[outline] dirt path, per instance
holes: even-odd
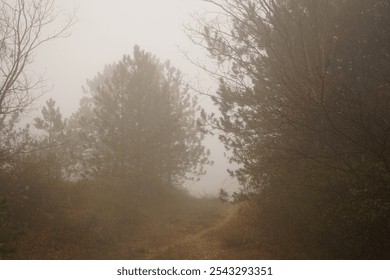
[[[223,245],[218,238],[218,234],[223,228],[236,214],[237,208],[230,208],[227,212],[225,217],[219,222],[213,226],[192,234],[190,234],[181,239],[174,242],[155,249],[145,259],[226,259],[226,253]]]

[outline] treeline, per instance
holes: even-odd
[[[196,97],[189,94],[179,71],[171,66],[169,62],[162,64],[152,55],[135,46],[133,56],[125,55],[120,62],[105,67],[103,73],[88,81],[88,86],[80,103],[80,108],[68,119],[63,119],[60,112],[53,99],[48,100],[42,110],[42,116],[34,119],[34,128],[41,134],[31,143],[37,151],[32,154],[34,158],[43,157],[48,164],[46,178],[75,181],[82,179],[92,179],[98,176],[121,178],[136,189],[142,186],[153,188],[160,184],[178,186],[185,180],[204,173],[203,165],[208,163],[206,150],[201,143],[204,135],[196,129]]]
[[[201,143],[206,131],[219,131],[221,141],[231,152],[230,160],[240,166],[237,170],[228,171],[241,182],[241,190],[230,198],[222,189],[221,198],[243,204],[240,222],[251,229],[253,247],[268,251],[266,255],[274,258],[337,259],[385,259],[389,257],[390,171],[389,137],[390,133],[390,3],[379,0],[344,1],[316,0],[209,0],[210,5],[219,10],[217,18],[199,19],[200,29],[188,28],[194,42],[206,48],[220,70],[214,73],[219,79],[219,88],[212,98],[220,110],[220,116],[201,111],[197,120],[199,107],[183,81],[179,71],[136,46],[132,54],[107,67],[89,82],[79,108],[69,119],[63,119],[54,100],[48,100],[40,115],[30,127],[18,128],[18,122],[33,100],[30,89],[33,85],[24,69],[37,45],[19,39],[29,40],[35,36],[39,43],[41,29],[35,30],[34,18],[23,17],[31,36],[8,36],[26,29],[10,28],[17,20],[0,27],[3,37],[0,46],[2,76],[0,94],[0,177],[1,213],[0,250],[4,250],[35,217],[43,219],[34,222],[35,226],[55,215],[70,215],[61,211],[61,198],[71,196],[65,186],[93,185],[103,179],[115,181],[117,197],[131,197],[132,210],[122,205],[126,211],[136,211],[139,204],[154,195],[163,196],[189,179],[194,179],[204,172],[203,166],[210,163],[207,151]],[[25,10],[44,9],[46,1],[35,1],[41,5],[29,6],[20,0],[13,9],[3,3],[1,11],[10,15],[22,15]],[[68,32],[69,22],[61,32]]]
[[[125,55],[119,62],[106,66],[104,71],[88,82],[78,110],[67,119],[62,117],[60,109],[53,99],[49,99],[34,122],[21,128],[21,121],[35,99],[34,92],[44,85],[42,79],[31,76],[26,66],[31,62],[35,49],[47,42],[66,35],[73,23],[72,17],[57,34],[47,36],[44,30],[55,20],[57,14],[52,8],[53,1],[39,0],[30,3],[20,0],[13,4],[1,3],[0,10],[5,23],[0,25],[1,36],[0,47],[2,78],[0,86],[0,195],[1,199],[0,250],[6,254],[15,249],[15,240],[23,234],[33,231],[38,235],[52,228],[54,237],[70,226],[73,232],[82,231],[83,225],[77,226],[76,220],[82,220],[83,214],[79,212],[79,217],[74,217],[74,208],[82,211],[77,194],[84,198],[85,204],[90,206],[89,200],[98,199],[106,190],[107,182],[111,181],[113,197],[108,195],[100,203],[107,204],[110,209],[115,208],[116,217],[139,215],[141,207],[154,207],[159,210],[159,204],[153,198],[166,198],[166,203],[174,204],[172,197],[184,198],[179,191],[172,191],[180,188],[185,180],[194,180],[204,172],[203,165],[212,163],[208,160],[208,152],[202,144],[204,133],[196,128],[197,98],[190,94],[179,70],[171,66],[169,62],[162,63],[154,56],[135,46],[132,55]],[[108,226],[118,219],[111,216],[104,221],[97,217],[105,217],[106,213],[93,213],[94,218],[101,227]],[[116,227],[111,230],[122,232],[119,221]],[[134,219],[128,217],[126,224],[135,224]],[[69,234],[77,241],[82,237]],[[117,209],[121,209],[127,213],[119,214]],[[90,185],[95,185],[95,194]],[[90,198],[84,194],[88,190]]]
[[[157,58],[135,46],[133,56],[124,56],[120,62],[108,66],[92,80],[88,81],[88,87],[81,101],[79,110],[67,119],[63,118],[54,100],[49,99],[41,111],[41,116],[34,119],[33,128],[28,125],[22,129],[13,128],[19,118],[4,117],[4,121],[8,121],[13,130],[5,136],[8,142],[3,142],[0,177],[1,181],[1,193],[7,204],[2,226],[4,248],[9,251],[13,238],[17,238],[20,230],[31,230],[41,224],[44,228],[59,220],[64,224],[74,208],[78,207],[76,194],[84,195],[76,187],[89,190],[91,198],[84,198],[87,205],[88,201],[106,192],[107,181],[111,180],[111,192],[114,194],[101,201],[115,208],[116,217],[129,215],[125,224],[134,224],[141,207],[160,208],[159,203],[152,198],[165,197],[166,203],[172,203],[172,197],[186,198],[178,193],[171,190],[180,189],[184,180],[194,180],[196,176],[204,173],[203,166],[210,163],[207,151],[202,144],[204,133],[196,129],[196,98],[190,95],[179,71],[172,67],[168,62],[160,63]],[[126,213],[118,213],[117,209],[122,209]],[[95,192],[89,187],[95,184]],[[106,213],[94,213],[104,217]],[[138,222],[138,226],[143,223],[151,221]],[[115,232],[119,228],[111,228]]]

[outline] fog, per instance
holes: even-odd
[[[287,0],[191,0],[151,1],[14,0],[0,2],[0,259],[345,259],[390,259],[390,83],[390,3],[382,0],[341,1]],[[229,274],[226,267],[220,274]],[[262,268],[256,275],[265,275]]]
[[[208,59],[207,55],[203,49],[193,44],[184,31],[184,25],[194,24],[193,17],[206,14],[210,6],[202,0],[168,0],[164,1],[154,0],[117,0],[111,1],[77,0],[62,0],[56,2],[57,10],[61,11],[63,18],[69,13],[76,11],[77,21],[71,30],[71,34],[66,38],[49,42],[37,50],[32,70],[39,74],[43,73],[48,85],[48,89],[35,105],[36,110],[28,118],[32,120],[40,112],[40,108],[48,98],[53,98],[60,107],[62,113],[66,118],[79,108],[79,101],[83,96],[82,86],[86,86],[86,81],[94,78],[98,72],[102,72],[105,65],[116,63],[125,55],[131,54],[134,45],[138,44],[142,49],[155,55],[162,62],[170,60],[172,65],[183,72],[185,80],[196,88],[209,93],[215,91],[218,83],[197,66],[192,63],[189,59],[203,63],[207,63]],[[188,181],[184,186],[194,195],[198,196],[209,195],[215,195],[221,187],[230,192],[237,191],[238,183],[227,174],[226,169],[231,168],[225,155],[226,151],[216,136],[206,136],[205,145],[211,152],[210,159],[214,161],[214,165],[207,168],[207,173],[199,178],[200,182]],[[199,103],[207,112],[217,111],[208,96],[199,96]],[[56,24],[61,26],[61,21]]]

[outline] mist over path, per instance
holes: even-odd
[[[229,244],[226,239],[221,237],[226,237],[226,233],[228,236],[232,225],[237,227],[236,221],[239,216],[239,206],[231,206],[226,209],[223,217],[213,225],[205,228],[197,232],[188,235],[170,244],[162,246],[151,251],[150,255],[145,258],[148,259],[176,259],[199,260],[237,259],[245,259],[258,258],[258,256],[254,257],[246,246],[235,246],[239,244]],[[240,238],[232,237],[239,243],[240,243]]]

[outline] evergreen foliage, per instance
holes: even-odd
[[[89,95],[85,101],[85,106],[80,108],[85,113],[79,112],[73,116],[80,119],[81,126],[86,128],[82,133],[89,143],[89,156],[93,158],[93,170],[109,176],[116,176],[127,179],[137,186],[150,187],[157,186],[161,184],[179,186],[185,180],[204,173],[203,165],[209,163],[207,158],[208,153],[202,145],[203,133],[196,129],[197,107],[196,97],[190,94],[182,79],[181,73],[171,66],[169,62],[160,63],[156,57],[134,46],[133,57],[125,56],[120,62],[107,67],[103,73],[96,76],[93,80],[88,82],[89,90]]]
[[[225,145],[232,150],[231,160],[240,165],[239,169],[232,172],[244,186],[242,195],[256,198],[262,229],[265,235],[279,242],[289,240],[299,246],[312,257],[349,258],[382,258],[388,256],[389,248],[390,180],[390,145],[388,140],[390,131],[390,105],[388,75],[390,68],[389,50],[390,34],[390,7],[388,1],[333,1],[329,0],[269,1],[230,0],[226,1],[208,1],[220,8],[225,16],[202,22],[204,28],[193,35],[194,39],[201,38],[212,56],[225,71],[214,73],[221,77],[217,95],[213,98],[223,116],[218,119],[212,116],[213,124],[223,132],[220,138]],[[204,114],[204,122],[208,121]]]

